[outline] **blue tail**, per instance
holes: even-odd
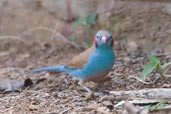
[[[48,71],[57,72],[64,72],[69,73],[74,70],[76,69],[71,68],[66,67],[68,66],[49,66],[47,67],[37,68],[32,70],[32,73],[36,73],[44,71]]]

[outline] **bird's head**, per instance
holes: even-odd
[[[101,47],[112,47],[113,45],[113,40],[112,35],[109,31],[105,30],[101,30],[97,32],[94,39],[94,44],[96,48]]]

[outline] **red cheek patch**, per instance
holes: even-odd
[[[94,43],[95,47],[98,47],[97,41],[95,37],[94,39]]]

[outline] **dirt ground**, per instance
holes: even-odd
[[[145,88],[152,88],[165,87],[166,83],[168,89],[171,85],[170,84],[170,79],[155,82],[147,85],[129,77],[132,76],[139,77],[144,64],[147,63],[147,54],[142,49],[138,49],[133,52],[128,52],[128,49],[126,48],[126,44],[115,41],[114,49],[116,54],[116,62],[113,69],[110,73],[111,80],[107,81],[97,87],[95,84],[87,84],[94,91],[95,97],[91,99],[87,99],[88,95],[76,82],[77,81],[65,77],[67,75],[59,73],[48,75],[39,74],[33,75],[31,74],[23,76],[24,75],[11,70],[5,71],[4,68],[10,67],[15,68],[19,68],[23,70],[37,67],[42,66],[60,64],[64,63],[71,59],[74,56],[80,53],[82,51],[70,46],[62,47],[57,47],[54,49],[49,46],[43,49],[37,44],[32,45],[28,46],[18,41],[16,43],[9,43],[8,42],[8,47],[5,47],[7,43],[2,41],[4,45],[3,45],[6,51],[1,54],[1,79],[6,78],[16,79],[29,77],[34,82],[33,86],[24,89],[17,92],[3,93],[0,94],[1,98],[1,102],[0,109],[2,114],[10,114],[8,113],[17,114],[21,114],[25,113],[30,114],[39,114],[41,113],[58,114],[70,113],[75,114],[104,114],[121,113],[123,109],[112,108],[108,106],[116,104],[120,101],[115,100],[114,96],[110,95],[109,91],[126,90],[137,90]],[[153,50],[153,54],[159,57],[163,63],[171,60],[170,54],[166,54],[161,50]],[[105,96],[113,98],[110,102],[106,104],[105,101],[100,100]],[[150,82],[156,78],[155,73],[147,80]],[[12,71],[14,73],[12,76]],[[64,80],[68,79],[68,81]]]
[[[24,79],[29,78],[33,81],[33,85],[15,92],[0,93],[0,114],[64,114],[121,114],[124,109],[123,107],[119,108],[113,106],[122,100],[115,99],[115,97],[110,94],[110,91],[129,90],[137,90],[147,88],[171,88],[171,78],[167,78],[167,80],[160,80],[153,82],[157,77],[157,75],[154,71],[147,80],[150,84],[143,83],[131,77],[139,77],[144,65],[147,64],[147,55],[152,54],[158,57],[161,61],[163,63],[171,61],[171,54],[165,50],[169,50],[169,46],[168,42],[170,42],[168,34],[162,32],[166,30],[170,30],[170,22],[171,17],[170,15],[164,14],[159,10],[153,9],[148,12],[142,12],[137,15],[127,12],[120,12],[114,13],[115,17],[110,19],[110,23],[103,25],[113,32],[115,40],[113,48],[116,54],[116,61],[112,71],[108,74],[111,79],[99,85],[92,83],[87,84],[94,93],[95,96],[91,98],[77,83],[78,82],[70,78],[66,78],[67,75],[63,73],[59,73],[47,75],[41,74],[23,74],[20,72],[30,69],[50,65],[64,64],[72,58],[82,52],[82,49],[78,49],[68,44],[58,42],[53,44],[45,41],[42,43],[32,41],[30,44],[28,40],[14,39],[1,39],[0,46],[0,79]],[[170,110],[162,111],[153,111],[149,114],[169,114]],[[129,43],[130,37],[131,37],[133,41],[137,46]],[[103,26],[99,25],[92,30],[95,31]],[[135,37],[140,37],[141,42],[138,41]],[[148,43],[149,48],[145,46],[141,45]],[[151,15],[157,14],[157,19]],[[128,40],[121,40],[128,36]],[[171,70],[169,68],[167,74],[170,74]],[[109,98],[106,100],[101,100],[105,97]],[[162,40],[165,36],[168,40]],[[112,27],[108,25],[112,22]],[[152,29],[154,31],[147,32]],[[154,47],[150,44],[154,44]],[[162,25],[165,27],[160,27]],[[165,44],[167,45],[165,49]]]

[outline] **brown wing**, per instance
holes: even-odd
[[[80,54],[72,59],[68,62],[67,66],[74,68],[82,68],[84,65],[85,64],[88,62],[89,56],[94,50],[94,46],[91,47]]]

